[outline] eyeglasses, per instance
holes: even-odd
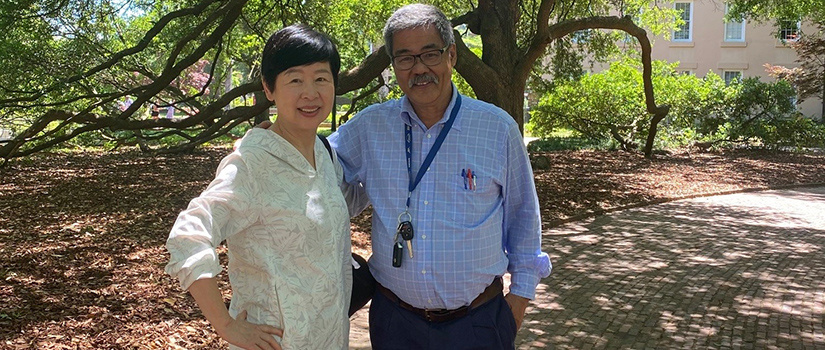
[[[448,49],[449,45],[441,49],[426,51],[417,55],[399,55],[392,58],[394,67],[398,70],[409,70],[414,66],[417,58],[426,66],[433,66],[441,63],[443,53]]]

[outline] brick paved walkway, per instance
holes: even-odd
[[[747,193],[691,199],[623,211],[554,228],[544,233],[543,244],[554,264],[553,274],[540,282],[537,299],[529,309],[516,341],[518,349],[825,349],[825,187]],[[364,308],[352,319],[351,349],[368,349],[367,312]]]

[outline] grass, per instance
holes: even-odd
[[[557,129],[546,137],[530,142],[527,147],[529,152],[543,152],[563,150],[598,149],[607,149],[611,148],[611,140],[594,140],[583,137],[572,129]]]

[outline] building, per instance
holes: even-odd
[[[672,32],[668,40],[661,36],[652,38],[652,59],[679,63],[677,71],[702,77],[709,72],[714,72],[728,82],[743,77],[757,77],[764,81],[775,81],[768,75],[764,64],[779,65],[790,68],[798,67],[796,52],[788,45],[806,31],[815,31],[814,27],[802,22],[786,22],[779,29],[770,21],[762,23],[746,21],[741,22],[725,21],[727,8],[723,1],[689,0],[673,2],[674,9],[680,10],[685,24]],[[818,118],[822,117],[822,101],[812,96],[797,106],[804,115]],[[594,70],[603,69],[607,66],[595,65]]]

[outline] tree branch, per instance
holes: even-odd
[[[340,122],[343,123],[347,121],[349,117],[355,110],[356,102],[374,93],[379,90],[383,86],[385,86],[385,82],[382,75],[379,74],[377,78],[379,80],[379,84],[351,99],[350,107],[346,113],[342,116]]]
[[[158,80],[146,86],[142,94],[138,95],[134,103],[121,114],[120,118],[125,119],[125,117],[132,115],[140,106],[158,93],[185,69],[192,65],[204,56],[207,51],[211,49],[221,41],[226,32],[233,26],[240,15],[247,0],[231,0],[220,12],[225,14],[221,21],[208,37],[203,41],[201,45],[190,54],[174,65],[171,70],[165,70]]]
[[[456,38],[456,49],[458,58],[456,64],[455,69],[468,83],[473,89],[479,99],[487,101],[490,101],[495,91],[503,89],[503,84],[498,74],[467,47],[460,35],[455,30]]]
[[[139,42],[135,46],[119,51],[106,61],[86,71],[54,84],[44,90],[30,96],[21,98],[15,98],[0,100],[0,106],[12,102],[32,102],[44,96],[48,93],[62,88],[67,85],[82,79],[87,78],[97,73],[113,66],[123,58],[142,51],[146,48],[149,44],[165,27],[170,22],[175,18],[193,15],[197,15],[204,11],[208,6],[218,0],[204,0],[196,6],[175,11],[169,13],[160,18],[157,23],[150,28]]]
[[[550,26],[545,30],[536,33],[525,55],[525,59],[520,65],[520,76],[526,79],[531,71],[533,62],[543,55],[545,48],[551,41],[562,37],[579,30],[590,29],[610,29],[621,30],[637,38],[642,50],[643,80],[645,100],[647,112],[653,115],[644,152],[646,157],[652,157],[652,148],[658,123],[666,116],[669,110],[669,106],[656,106],[654,97],[652,81],[652,61],[651,54],[652,48],[645,30],[634,23],[630,16],[619,17],[613,16],[597,16],[587,18],[565,21]]]
[[[336,95],[342,95],[348,92],[365,87],[385,69],[390,65],[390,58],[386,53],[384,46],[381,46],[364,59],[360,65],[345,72],[340,72],[338,84],[336,91]]]

